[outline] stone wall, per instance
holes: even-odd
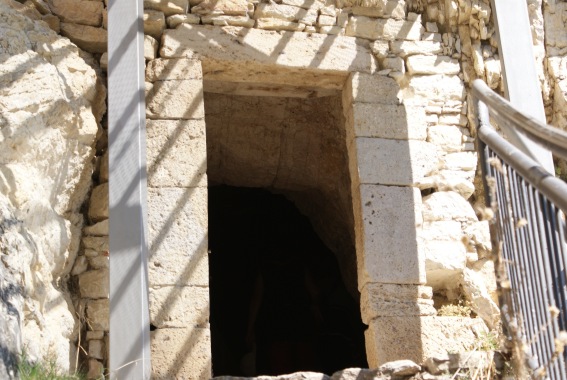
[[[1,368],[5,366],[12,371],[15,360],[24,350],[29,360],[51,362],[65,370],[75,365],[77,352],[76,341],[79,325],[68,285],[70,272],[79,250],[82,229],[84,222],[81,207],[90,190],[94,146],[98,132],[98,125],[105,110],[105,89],[98,79],[95,70],[98,64],[90,55],[81,51],[67,39],[59,36],[40,21],[41,16],[35,8],[8,0],[1,0],[0,5],[0,272],[0,324],[2,330],[0,378],[12,378],[13,373],[7,375]]]

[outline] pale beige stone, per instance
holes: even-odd
[[[109,151],[107,150],[103,155],[101,161],[99,171],[99,180],[101,183],[108,182],[109,176]],[[101,60],[102,62],[102,57]]]
[[[79,275],[85,272],[88,268],[88,261],[86,257],[84,256],[78,256],[74,263],[73,268],[71,272],[71,275]]]
[[[323,26],[317,29],[318,33],[322,34],[333,35],[344,35],[344,28],[339,26]]]
[[[423,107],[417,107],[400,105],[384,104],[360,103],[353,103],[353,109],[354,131],[356,137],[375,137],[387,139],[408,140],[406,139],[425,140],[427,136],[427,127],[425,121],[425,111]]]
[[[60,33],[60,19],[56,16],[51,14],[47,14],[42,16],[42,20],[47,23],[50,29],[51,29],[57,33]]]
[[[93,339],[97,339],[101,340],[104,339],[104,331],[87,331],[86,334],[86,340],[88,341]]]
[[[386,1],[379,1],[371,6],[352,6],[352,13],[356,16],[378,17],[386,19],[390,18],[397,19],[403,19],[406,17],[405,8],[405,2],[396,0],[390,0]]]
[[[411,77],[409,84],[409,88],[415,97],[413,100],[410,95],[408,101],[412,101],[414,100],[422,104],[429,104],[436,102],[443,104],[449,101],[462,101],[465,94],[464,82],[457,76],[433,75],[427,75],[425,76],[420,75]]]
[[[372,49],[373,54],[375,54],[377,58],[382,59],[387,57],[390,52],[389,42],[387,41],[377,40],[370,45],[371,51]]]
[[[403,74],[406,71],[405,68],[404,60],[402,58],[398,57],[387,57],[382,60],[381,64],[381,68],[384,69],[389,69]]]
[[[416,21],[412,22],[403,20],[387,19],[378,19],[362,16],[354,16],[349,19],[346,30],[346,35],[374,40],[378,39],[391,40],[419,40],[422,32],[422,28],[421,23]]]
[[[100,331],[109,331],[109,299],[100,299],[98,300],[88,300],[86,307],[87,327],[89,330]],[[105,272],[108,274],[108,271]]]
[[[467,299],[470,303],[473,310],[480,318],[482,318],[489,328],[492,329],[496,328],[500,320],[500,310],[496,302],[494,302],[487,286],[485,285],[488,281],[480,271],[476,271],[471,269],[465,268],[463,274],[462,286],[463,292]]]
[[[275,83],[289,83],[289,78],[286,74],[286,70],[327,70],[346,73],[352,71],[370,73],[375,70],[376,64],[368,49],[356,43],[356,39],[349,37],[338,37],[330,40],[324,35],[310,35],[302,33],[278,33],[264,30],[233,27],[217,28],[213,27],[182,24],[175,29],[164,32],[160,54],[162,58],[183,57],[201,59],[213,72],[222,66],[226,75],[233,80],[235,72],[243,72],[242,76],[246,77],[256,70],[265,77],[267,75],[265,66],[278,67],[278,75],[273,75]],[[218,62],[231,60],[230,70],[226,72],[226,66]],[[344,74],[341,79],[341,88],[344,81]],[[305,82],[305,75],[301,79]]]
[[[352,102],[369,103],[375,103],[389,105],[393,105],[400,104],[401,94],[400,88],[397,82],[390,78],[379,75],[370,75],[356,72],[352,74],[345,86],[344,92],[352,97]]]
[[[545,21],[544,25],[545,29],[545,41],[547,45],[559,48],[567,47],[567,35],[565,31],[567,27],[567,17],[565,16],[567,13],[567,4],[562,2],[555,2],[552,11],[551,7],[544,7],[544,15]]]
[[[144,57],[146,61],[150,61],[155,59],[157,55],[157,53],[159,46],[159,42],[153,37],[149,35],[144,35]]]
[[[170,80],[166,81],[156,81],[146,95],[146,116],[150,119],[198,119],[204,117],[203,90],[203,85],[201,80]]]
[[[427,129],[427,141],[434,144],[442,150],[446,152],[458,152],[462,150],[462,146],[463,134],[460,128],[455,126],[445,125],[435,125],[437,126],[432,126]]]
[[[88,367],[89,369],[87,375],[87,379],[100,379],[101,375],[103,375],[105,371],[104,368],[103,364],[99,361],[95,359],[89,359],[88,363]]]
[[[477,252],[480,259],[488,257],[491,255],[492,248],[490,232],[489,221],[486,220],[474,223],[465,228],[464,232],[468,238],[470,245],[473,245]]]
[[[109,53],[105,52],[101,55],[100,61],[99,63],[102,70],[107,71],[108,67],[108,54]]]
[[[494,90],[498,88],[501,82],[502,77],[500,60],[496,58],[490,58],[485,60],[484,65],[485,69],[486,81],[490,88]]]
[[[406,360],[397,360],[386,363],[380,366],[378,369],[381,373],[389,374],[393,377],[404,376],[409,376],[414,375],[418,373],[422,370],[421,366],[410,360],[404,359]]]
[[[406,61],[407,63],[408,72],[413,75],[418,74],[429,74],[427,75],[440,74],[451,75],[460,73],[460,68],[459,61],[450,57],[446,56],[420,55],[413,55],[408,57]]]
[[[108,11],[107,9],[103,9],[102,14],[102,27],[107,30],[108,30]],[[88,0],[91,1],[93,0]]]
[[[432,41],[390,41],[390,48],[393,53],[402,57],[410,56],[415,54],[426,55],[436,55],[442,52],[443,50],[442,44],[440,42]]]
[[[206,186],[207,156],[205,134],[205,120],[148,120],[146,125],[147,143],[148,186],[153,187],[187,187]]]
[[[209,289],[204,287],[188,286],[164,286],[157,288],[151,288],[149,294],[149,301],[150,323],[158,328],[189,328],[193,326],[202,326],[209,322]]]
[[[31,0],[37,10],[43,15],[51,14],[52,12],[48,4],[43,0]]]
[[[212,364],[210,334],[210,330],[206,328],[189,327],[187,328],[157,329],[151,333],[152,379],[161,380],[177,379],[196,380],[206,380],[211,378]]]
[[[201,64],[199,60],[194,60],[182,58],[172,59],[163,59],[159,58],[148,63],[146,67],[146,80],[150,82],[170,80],[175,80],[202,79],[202,75]]]
[[[248,2],[245,0],[204,0],[198,4],[200,5],[191,8],[191,14],[203,15],[220,14],[236,16],[243,16],[247,15],[248,9]]]
[[[355,211],[355,222],[357,230],[357,255],[359,290],[369,283],[420,284],[425,282],[424,259],[418,251],[416,229],[421,223],[421,196],[419,190],[407,187],[384,186],[374,185],[360,185],[360,196],[361,202],[361,209]]]
[[[103,341],[101,340],[91,339],[93,340],[89,340],[88,345],[88,354],[90,358],[101,359],[101,361],[104,357],[103,356]]]
[[[372,368],[393,360],[408,359],[421,364],[426,358],[439,355],[444,355],[448,352],[463,352],[474,346],[480,334],[488,331],[481,318],[445,317],[430,316],[426,317],[413,317],[381,317],[372,321],[367,331],[365,332],[368,364]]]
[[[336,20],[337,22],[336,16],[320,15],[319,16],[317,20],[317,26],[332,26],[336,25]]]
[[[201,18],[203,24],[223,25],[238,26],[250,28],[254,27],[256,21],[247,15],[243,16],[238,16],[216,15],[209,15],[203,16]]]
[[[108,236],[85,236],[82,240],[83,245],[85,249],[89,249],[94,251],[98,253],[104,253],[108,254],[109,247],[108,242]]]
[[[468,171],[475,170],[477,166],[478,161],[476,152],[459,152],[457,153],[451,153],[446,155],[441,158],[441,163],[440,168],[443,169],[463,171]]]
[[[378,317],[397,316],[413,316],[436,315],[436,311],[433,305],[432,294],[432,288],[427,286],[413,285],[390,284],[368,283],[362,288],[360,302],[362,321],[368,325],[370,321]]]
[[[279,31],[295,31],[299,32],[305,29],[305,24],[271,18],[262,18],[256,20],[256,28],[261,29]]]
[[[176,14],[186,14],[188,11],[188,7],[189,5],[188,0],[144,0],[144,9],[149,9],[163,12],[166,16],[170,16]]]
[[[438,150],[433,144],[417,140],[395,140],[375,138],[356,138],[356,147],[360,180],[361,183],[405,186],[414,185],[438,167]]]
[[[167,17],[166,21],[169,28],[173,29],[177,27],[179,25],[183,23],[192,24],[199,24],[200,22],[200,17],[199,15],[191,14],[178,14]]]
[[[104,8],[103,3],[98,1],[54,0],[48,0],[51,12],[60,18],[61,22],[94,26],[96,27],[101,26],[102,20],[102,12]]]
[[[468,222],[473,223],[478,221],[475,213],[470,203],[457,193],[452,191],[446,192],[438,192],[428,195],[423,198],[423,217],[425,221],[451,221]]]
[[[108,298],[109,294],[109,273],[108,269],[102,269],[98,270],[93,270],[85,272],[79,276],[79,287],[80,293],[83,298],[91,298],[95,299],[100,298]]]
[[[63,22],[60,24],[61,34],[66,37],[67,37],[80,48],[91,53],[103,53],[107,51],[107,42],[108,38],[106,29],[89,26]]]
[[[325,2],[318,0],[281,0],[282,4],[290,5],[303,8],[306,9],[310,9],[317,10],[321,9],[325,6]]]
[[[157,39],[160,39],[162,34],[165,29],[166,25],[165,20],[165,16],[163,12],[154,10],[144,10],[143,18],[144,26],[144,33],[149,35]]]
[[[156,189],[148,188],[148,219],[150,250],[149,269],[150,285],[208,285],[207,229],[207,188],[162,188]]]
[[[289,5],[272,3],[262,3],[258,4],[254,13],[254,19],[278,19],[298,22],[306,18],[309,12],[308,10],[298,7]],[[311,12],[315,19],[311,22],[304,22],[305,24],[314,25],[318,14]]]
[[[92,192],[89,204],[88,216],[91,221],[96,222],[109,218],[109,188],[108,183],[104,183],[94,188]]]
[[[98,256],[90,257],[88,258],[89,264],[91,268],[96,269],[109,268],[109,257],[104,255],[96,255]]]

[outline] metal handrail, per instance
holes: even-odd
[[[511,123],[523,133],[532,139],[551,151],[557,156],[567,160],[567,132],[540,122],[534,118],[523,114],[518,110],[507,100],[493,92],[482,80],[478,79],[473,82],[471,90],[472,95],[484,103],[491,111],[491,115],[500,122],[504,121]]]

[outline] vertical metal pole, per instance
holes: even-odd
[[[143,30],[143,4],[141,0],[109,0],[108,34],[109,72],[108,84],[109,90],[109,209],[110,237],[110,354],[109,361],[110,379],[129,379],[137,380],[150,378],[150,357],[147,266],[148,250],[147,239],[145,123]]]
[[[535,62],[531,32],[526,1],[513,0],[491,0],[491,4],[498,34],[498,42],[504,80],[505,95],[516,108],[542,122],[546,123],[545,114]],[[551,153],[525,136],[506,126],[502,126],[505,130],[506,135],[513,144],[553,174],[554,168]]]

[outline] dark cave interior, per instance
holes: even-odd
[[[351,297],[343,284],[335,257],[314,232],[308,219],[300,213],[294,205],[283,196],[261,189],[220,186],[209,187],[209,228],[212,355],[214,376],[228,375],[235,376],[276,375],[300,371],[311,371],[329,374],[344,368],[367,366],[364,343],[364,326],[361,320],[358,302]]]

